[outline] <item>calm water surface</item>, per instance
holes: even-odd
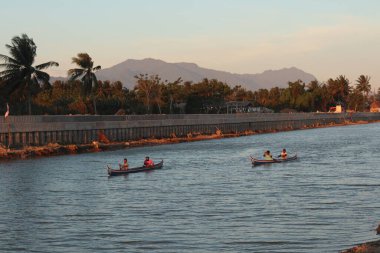
[[[0,252],[272,252],[337,252],[356,243],[376,239],[374,230],[380,219],[379,191],[380,187],[380,124],[370,124],[267,134],[245,137],[131,149],[108,152],[65,156],[0,163]],[[165,158],[164,169],[156,171],[109,178],[106,173],[105,164],[115,165],[127,156],[131,167],[140,165],[148,153],[152,158]],[[248,158],[251,153],[259,157],[267,148],[277,155],[284,146],[289,153],[298,152],[299,161],[252,168]]]

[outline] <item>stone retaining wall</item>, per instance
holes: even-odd
[[[344,113],[335,114],[327,113],[251,113],[247,114],[228,114],[156,115],[138,115],[116,116],[111,115],[97,116],[88,115],[72,116],[11,116],[6,119],[0,117],[0,143],[7,146],[9,142],[11,146],[24,146],[28,145],[41,146],[49,143],[70,144],[85,144],[97,140],[101,131],[111,141],[127,141],[153,137],[158,138],[169,137],[173,134],[179,137],[191,133],[213,134],[219,128],[223,133],[240,132],[249,130],[256,131],[277,131],[342,123],[346,121],[375,121],[380,120],[380,113],[356,113],[352,114]]]

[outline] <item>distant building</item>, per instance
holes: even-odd
[[[373,101],[375,102],[371,103],[370,108],[370,112],[380,112],[380,102],[378,101]]]
[[[289,108],[285,108],[281,110],[280,113],[297,113],[298,111],[294,109]]]
[[[230,102],[226,102],[225,105],[227,113],[245,113],[249,112],[250,109],[253,108],[253,104],[251,102],[245,101],[228,101]]]
[[[274,113],[274,110],[264,107],[253,107],[251,108],[250,108],[248,112],[266,113]]]
[[[178,109],[180,114],[184,114],[185,112],[185,110],[187,103],[181,102],[183,103],[174,103],[173,106],[174,108]]]
[[[252,103],[248,101],[230,101],[225,103],[226,111],[228,114],[231,113],[250,113],[254,112],[261,113],[273,113],[274,111],[270,109],[263,107],[254,107]]]
[[[341,105],[337,105],[334,107],[330,107],[329,110],[330,113],[340,113],[344,112],[344,107]]]

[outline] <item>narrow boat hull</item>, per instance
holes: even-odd
[[[291,161],[297,160],[297,155],[293,155],[295,156],[288,157],[287,159],[281,159],[265,160],[260,160],[253,157],[251,157],[251,161],[253,166],[264,165],[264,164],[281,163]]]
[[[160,169],[163,167],[163,160],[161,160],[161,162],[156,164],[152,167],[142,167],[130,168],[127,170],[120,170],[112,169],[111,167],[107,166],[108,175],[111,176],[125,175],[127,174],[141,172],[145,172],[153,170]]]

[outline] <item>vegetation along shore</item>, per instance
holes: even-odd
[[[253,91],[246,88],[241,84],[230,84],[214,79],[205,78],[201,81],[183,80],[180,76],[175,80],[164,80],[157,74],[140,73],[135,75],[135,82],[133,90],[125,87],[133,87],[133,84],[124,84],[120,81],[97,80],[96,72],[101,69],[101,65],[96,65],[88,53],[79,53],[71,59],[75,67],[67,71],[67,77],[50,83],[50,75],[43,70],[57,66],[59,62],[49,61],[42,64],[33,65],[37,54],[37,47],[32,38],[24,34],[12,38],[11,43],[6,45],[9,50],[10,56],[0,54],[0,112],[5,112],[9,103],[10,115],[46,115],[88,114],[107,115],[118,113],[135,114],[164,114],[183,113],[189,114],[202,113],[231,113],[253,111],[264,108],[274,112],[288,111],[309,112],[326,112],[338,104],[351,111],[369,111],[372,103],[380,100],[379,92],[371,92],[370,77],[364,74],[360,75],[352,84],[343,74],[323,82],[316,80],[305,83],[301,80],[289,80],[288,87],[278,87],[274,83],[272,88],[263,88]],[[240,106],[233,102],[244,102],[250,104],[249,108]]]

